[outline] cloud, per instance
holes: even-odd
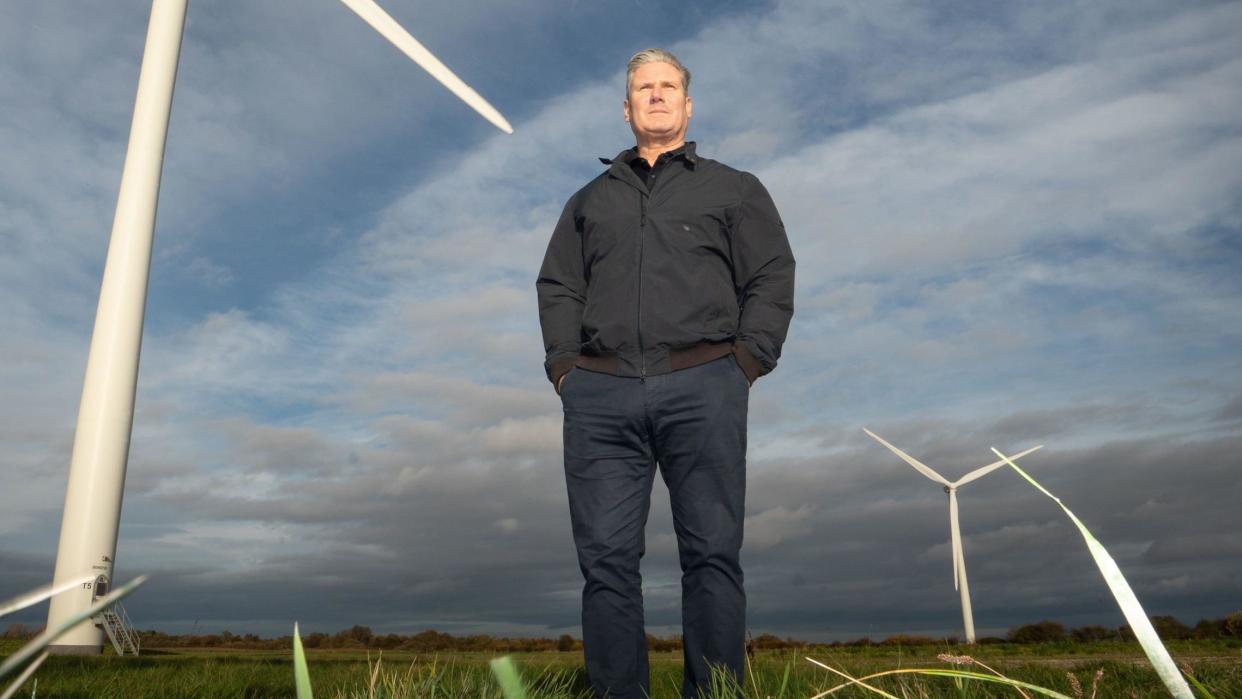
[[[1237,489],[1237,268],[1241,147],[1230,119],[1242,106],[1237,7],[1172,8],[1162,4],[997,8],[984,15],[894,1],[862,5],[787,1],[710,16],[659,5],[676,29],[652,38],[618,21],[628,9],[512,6],[420,11],[438,50],[515,119],[517,136],[493,135],[339,7],[213,6],[192,14],[174,113],[118,560],[125,570],[158,574],[130,607],[141,626],[283,632],[292,617],[329,630],[361,622],[390,631],[573,632],[579,587],[559,454],[560,408],[544,376],[533,279],[562,202],[628,140],[619,116],[620,54],[660,39],[694,69],[695,132],[704,153],[758,173],[778,202],[800,263],[797,311],[780,368],[752,390],[746,550],[752,628],[815,637],[957,629],[944,492],[861,434],[865,424],[952,479],[993,460],[989,445],[1010,451],[1046,443],[1023,464],[1073,507],[1113,552],[1152,613],[1223,614],[1238,596],[1237,551],[1218,537],[1236,518],[1225,495]],[[87,31],[76,11],[51,2],[0,21],[1,142],[16,166],[0,176],[0,286],[10,303],[0,322],[0,440],[6,445],[0,519],[5,545],[0,597],[50,571],[80,381],[132,92],[145,8],[128,2]],[[992,630],[1049,616],[1070,623],[1119,623],[1081,542],[1058,510],[1004,468],[962,490],[962,524],[978,624]],[[666,634],[678,625],[678,564],[666,494],[656,487],[644,564],[654,630]],[[517,74],[515,55],[539,68]],[[561,26],[568,43],[546,41]]]
[[[779,506],[746,518],[745,526],[747,547],[752,550],[761,550],[773,547],[787,540],[805,536],[813,531],[807,524],[811,511],[807,504],[794,509]]]

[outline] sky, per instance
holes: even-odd
[[[566,199],[634,140],[622,118],[625,61],[648,45],[672,49],[693,72],[691,136],[702,154],[758,175],[779,207],[798,263],[795,313],[779,367],[751,390],[744,561],[750,632],[824,640],[905,633],[962,635],[944,491],[863,434],[866,426],[952,480],[1007,453],[1044,444],[1021,463],[1085,522],[1116,559],[1149,613],[1193,622],[1238,610],[1242,583],[1242,175],[1242,3],[1106,0],[1027,3],[789,0],[719,3],[546,1],[382,2],[393,16],[514,124],[515,135],[498,133],[336,1],[222,0],[189,7],[165,159],[115,579],[150,574],[150,582],[125,603],[136,626],[178,633],[329,631],[363,623],[377,632],[579,636],[581,576],[574,556],[560,447],[561,405],[545,376],[534,283],[549,235]],[[51,580],[76,416],[149,12],[146,3],[49,1],[0,5],[0,297],[0,599]],[[961,523],[976,626],[981,637],[1046,618],[1071,626],[1125,623],[1077,532],[1058,507],[1006,468],[961,489]],[[666,491],[656,478],[643,572],[649,633],[679,634],[679,572]],[[42,624],[46,607],[6,620]]]

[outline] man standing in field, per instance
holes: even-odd
[[[750,384],[775,368],[793,311],[794,262],[781,220],[768,193],[754,176],[700,156],[685,136],[694,103],[687,94],[690,74],[670,52],[648,48],[629,60],[624,112],[638,144],[604,163],[610,167],[570,198],[550,240],[537,283],[547,374],[561,396],[564,410],[564,459],[574,539],[584,580],[582,619],[587,675],[595,694],[616,699],[640,698],[650,694],[639,561],[644,553],[644,531],[656,465],[669,489],[682,571],[685,676],[682,695],[692,697],[710,687],[710,665],[722,666],[740,681],[744,665],[745,597],[739,556],[743,536],[747,412]]]

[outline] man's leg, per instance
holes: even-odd
[[[574,538],[580,566],[585,579],[582,603],[583,638],[587,677],[596,696],[614,699],[641,699],[649,693],[648,661],[639,562],[644,553],[644,528],[649,512],[654,462],[649,448],[642,388],[639,381],[576,369],[567,376],[561,390],[564,409],[564,460]]]
[[[711,688],[710,665],[724,666],[739,683],[744,671],[745,621],[745,596],[739,556],[742,543],[744,513],[746,428],[749,389],[746,378],[731,356],[703,365],[648,380],[654,425],[656,456],[669,489],[683,578],[683,631],[685,663],[684,697],[692,697]]]

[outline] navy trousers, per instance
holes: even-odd
[[[722,666],[740,682],[744,668],[745,596],[739,556],[743,537],[748,380],[731,355],[706,364],[641,380],[576,369],[566,375],[561,392],[564,410],[564,460],[574,538],[583,578],[582,620],[587,677],[596,696],[614,699],[636,699],[650,695],[640,569],[653,480],[657,464],[669,491],[682,575],[682,611],[685,669],[682,696],[693,697],[711,687],[710,666]]]

